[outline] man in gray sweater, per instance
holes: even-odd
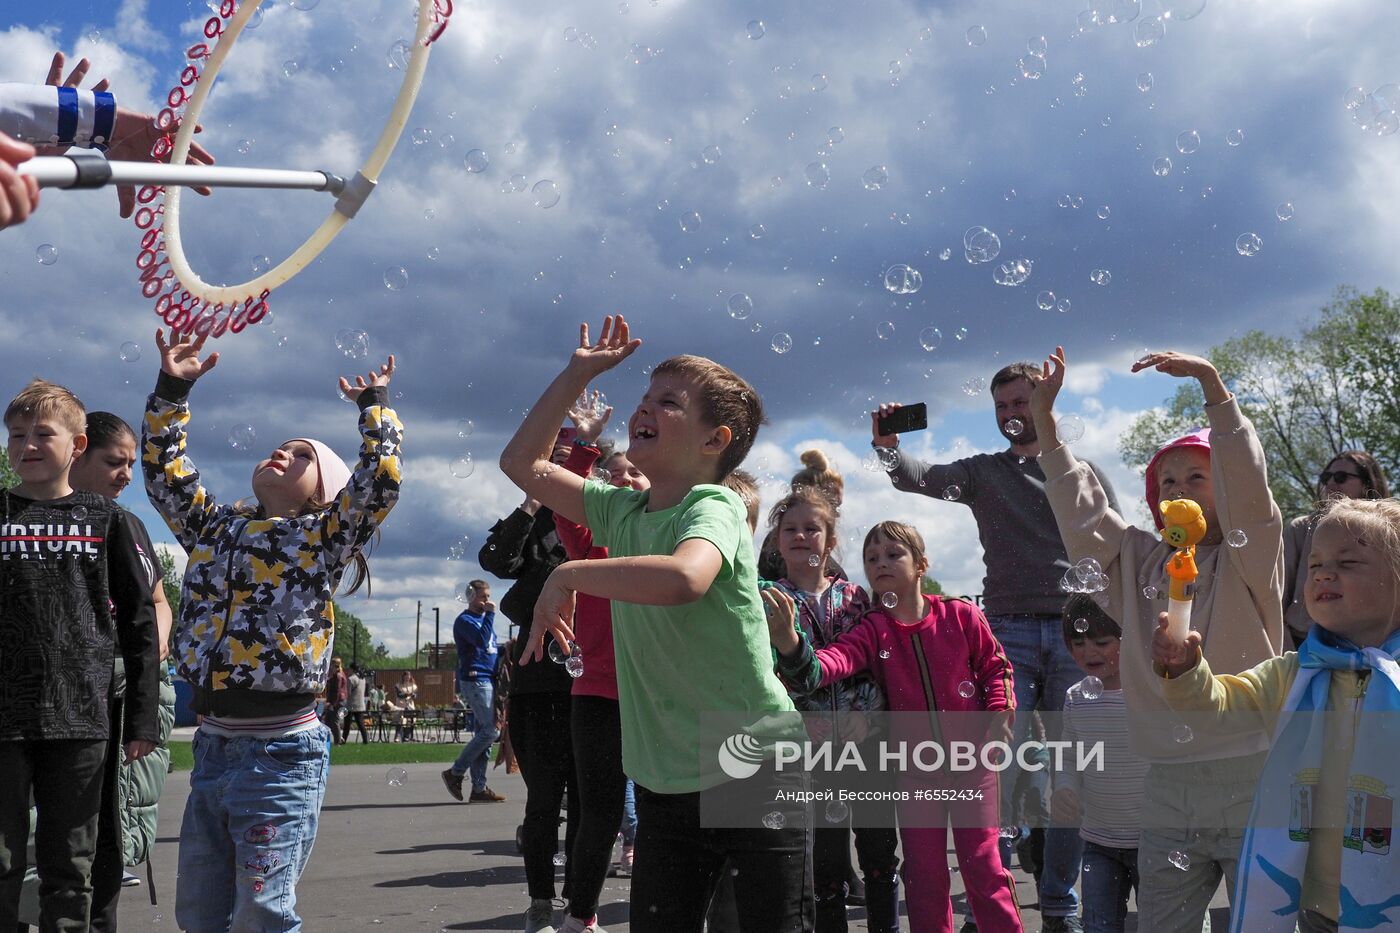
[[[1062,637],[1061,611],[1066,598],[1059,581],[1071,566],[1045,491],[1045,476],[1036,459],[1041,450],[1029,406],[1034,381],[1040,379],[1041,368],[1033,363],[1012,363],[996,373],[990,384],[998,427],[1011,446],[995,454],[979,454],[946,464],[927,464],[900,452],[898,435],[880,435],[878,419],[900,406],[888,403],[872,414],[872,446],[896,452],[888,471],[895,488],[970,507],[977,523],[984,559],[983,608],[993,631],[1012,663],[1017,707],[1016,739],[1027,740],[1033,710],[1061,712],[1067,689],[1083,678]],[[1046,830],[1039,896],[1045,931],[1080,931],[1075,890],[1083,849],[1075,828]],[[1016,775],[1008,770],[1001,784],[1003,823],[1015,820]],[[1091,464],[1114,508],[1117,500],[1107,478]],[[1004,862],[1017,838],[1002,836]]]

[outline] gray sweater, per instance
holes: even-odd
[[[1023,458],[1009,450],[991,454],[980,454],[947,464],[928,464],[901,453],[890,476],[895,488],[969,506],[976,520],[986,568],[983,586],[983,607],[987,616],[1019,614],[1059,615],[1067,597],[1058,584],[1070,563],[1045,491],[1045,476],[1035,457]],[[1118,510],[1116,497],[1104,474],[1091,464],[1114,512]]]

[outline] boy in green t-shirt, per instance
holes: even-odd
[[[608,559],[565,562],[552,573],[539,596],[523,664],[542,659],[546,633],[566,646],[572,639],[573,606],[577,591],[611,600],[625,770],[637,785],[638,825],[630,925],[636,933],[700,930],[710,891],[728,858],[745,927],[768,932],[810,930],[812,925],[812,884],[805,822],[725,828],[701,825],[700,793],[725,783],[717,748],[702,747],[701,712],[723,711],[751,722],[795,710],[773,669],[745,506],[733,491],[718,485],[743,461],[763,420],[762,400],[745,380],[717,363],[695,356],[672,357],[654,368],[649,387],[629,421],[628,458],[652,480],[648,492],[593,484],[548,462],[557,425],[591,380],[622,362],[640,345],[621,316],[605,318],[599,341],[590,344],[587,325],[567,366],[532,408],[501,456],[501,468],[518,486],[556,512],[591,528],[595,545],[608,547]],[[592,929],[593,918],[568,917],[563,933]]]

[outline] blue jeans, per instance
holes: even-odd
[[[1083,923],[1087,933],[1123,933],[1127,913],[1130,892],[1138,886],[1137,849],[1111,848],[1086,840],[1083,847]]]
[[[498,736],[494,714],[494,684],[488,680],[462,680],[460,684],[463,699],[470,709],[475,722],[476,730],[472,738],[463,748],[451,769],[454,774],[460,777],[470,771],[473,790],[479,791],[487,787],[486,773],[490,758],[490,750]]]
[[[1017,712],[1015,723],[1015,741],[1019,743],[1028,740],[1033,710],[1058,713],[1064,708],[1066,690],[1085,676],[1075,663],[1064,640],[1062,619],[1058,616],[1013,615],[987,617],[992,631],[1002,646],[1013,667]],[[1050,828],[1046,830],[1044,862],[1040,880],[1039,893],[1042,917],[1074,916],[1077,912],[1078,902],[1074,887],[1079,875],[1083,846],[1076,828]],[[1015,821],[1014,793],[1018,775],[1014,767],[1003,774],[1000,788],[1002,812]],[[1009,864],[1011,851],[1017,839],[1004,839],[1000,840],[1003,864]],[[1048,812],[1048,803],[1044,802],[1043,812]]]
[[[635,845],[637,830],[637,817],[635,795],[635,783],[629,778],[626,783],[626,788],[624,802],[624,813],[620,831],[625,845]]]
[[[301,931],[301,920],[295,912],[295,886],[314,844],[329,766],[331,733],[322,723],[315,728],[282,738],[220,737],[199,730],[193,739],[194,768],[180,835],[176,905],[176,919],[181,929],[195,933],[238,931]]]

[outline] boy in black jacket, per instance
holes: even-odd
[[[92,894],[90,878],[109,735],[114,657],[121,653],[127,680],[124,716],[125,758],[131,762],[152,752],[158,735],[158,639],[148,574],[135,547],[128,514],[99,494],[73,491],[68,472],[86,446],[85,411],[80,401],[63,387],[35,379],[5,410],[9,458],[21,484],[3,493],[3,523],[0,527],[0,930],[14,930],[26,860],[31,790],[37,810],[36,851],[41,887],[41,929],[59,931],[87,931]]]

